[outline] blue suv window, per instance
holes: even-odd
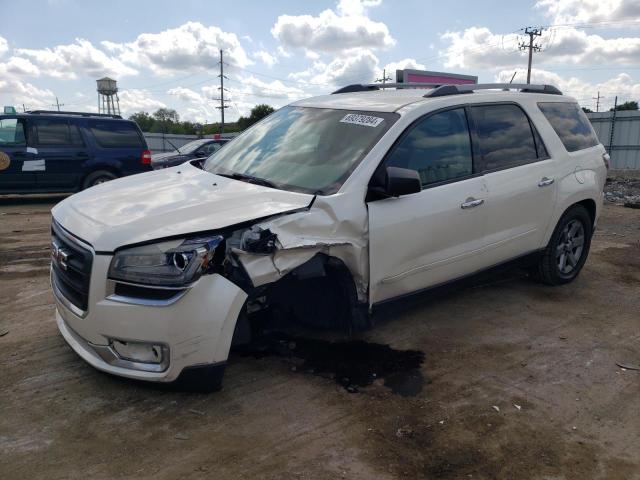
[[[76,146],[83,145],[83,141],[77,126],[70,124],[67,120],[57,119],[38,119],[33,121],[34,128],[37,140],[37,145],[42,146]]]
[[[134,124],[128,122],[106,121],[89,121],[89,128],[100,146],[106,148],[120,148],[124,147],[137,148],[144,148],[142,139],[137,129]]]

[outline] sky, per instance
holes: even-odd
[[[515,72],[514,83],[526,81],[527,53],[517,47],[529,38],[524,36],[524,27],[543,27],[543,35],[535,40],[541,51],[534,53],[532,83],[552,83],[590,109],[596,109],[595,97],[600,91],[600,110],[610,108],[617,94],[619,102],[640,99],[640,0],[503,0],[499,1],[357,0],[317,1],[284,0],[254,1],[156,0],[112,0],[108,2],[64,0],[0,0],[0,105],[12,105],[19,109],[55,109],[56,97],[64,110],[97,112],[96,79],[109,75],[118,81],[120,105],[124,115],[166,107],[175,109],[183,120],[209,123],[219,121],[219,49],[224,50],[225,74],[226,119],[233,121],[261,102],[279,107],[301,98],[325,94],[350,83],[370,83],[382,77],[384,70],[394,81],[396,69],[409,68],[477,75],[480,82],[509,81]]]

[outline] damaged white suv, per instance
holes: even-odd
[[[71,196],[53,208],[51,282],[57,306],[57,324],[64,338],[81,357],[98,369],[121,376],[163,382],[199,380],[204,388],[218,388],[232,342],[241,342],[271,317],[298,319],[307,324],[356,330],[367,327],[372,310],[382,303],[428,289],[516,259],[526,259],[539,279],[554,286],[574,280],[585,262],[602,201],[608,157],[577,103],[549,85],[446,85],[423,89],[400,83],[395,90],[355,84],[330,95],[298,101],[273,113],[208,158],[201,169],[195,162],[116,180]]]

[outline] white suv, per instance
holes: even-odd
[[[53,209],[51,282],[57,305],[57,323],[64,338],[81,357],[100,370],[132,378],[163,382],[200,380],[203,388],[218,388],[232,342],[240,342],[270,319],[288,317],[313,325],[357,330],[368,326],[372,311],[380,304],[444,284],[516,259],[527,261],[537,278],[553,286],[573,280],[584,265],[602,202],[608,156],[577,103],[549,85],[446,85],[423,89],[400,84],[395,90],[355,84],[330,95],[299,101],[277,111],[210,156],[201,167],[194,163],[119,179],[69,197]]]

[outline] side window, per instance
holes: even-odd
[[[135,125],[129,122],[117,121],[89,121],[89,128],[100,146],[106,148],[121,148],[125,147],[136,148],[143,148],[142,140]]]
[[[546,102],[537,104],[540,109],[560,138],[567,151],[571,152],[592,147],[599,143],[594,131],[587,117],[578,105],[574,103],[559,103]]]
[[[392,166],[415,170],[419,173],[423,186],[467,176],[473,174],[471,142],[464,108],[456,108],[431,115],[418,122],[395,147],[385,161],[384,166]]]
[[[68,122],[66,120],[56,119],[38,119],[33,121],[33,127],[36,133],[37,145],[42,146],[68,146],[73,144],[71,138],[69,126]]]
[[[0,147],[5,146],[25,146],[26,144],[24,126],[23,121],[14,118],[10,119],[4,118],[6,119],[0,119]]]
[[[472,106],[471,110],[478,138],[479,145],[485,170],[491,170],[512,167],[536,161],[538,157],[532,128],[526,115],[520,107],[510,104],[492,105]]]

